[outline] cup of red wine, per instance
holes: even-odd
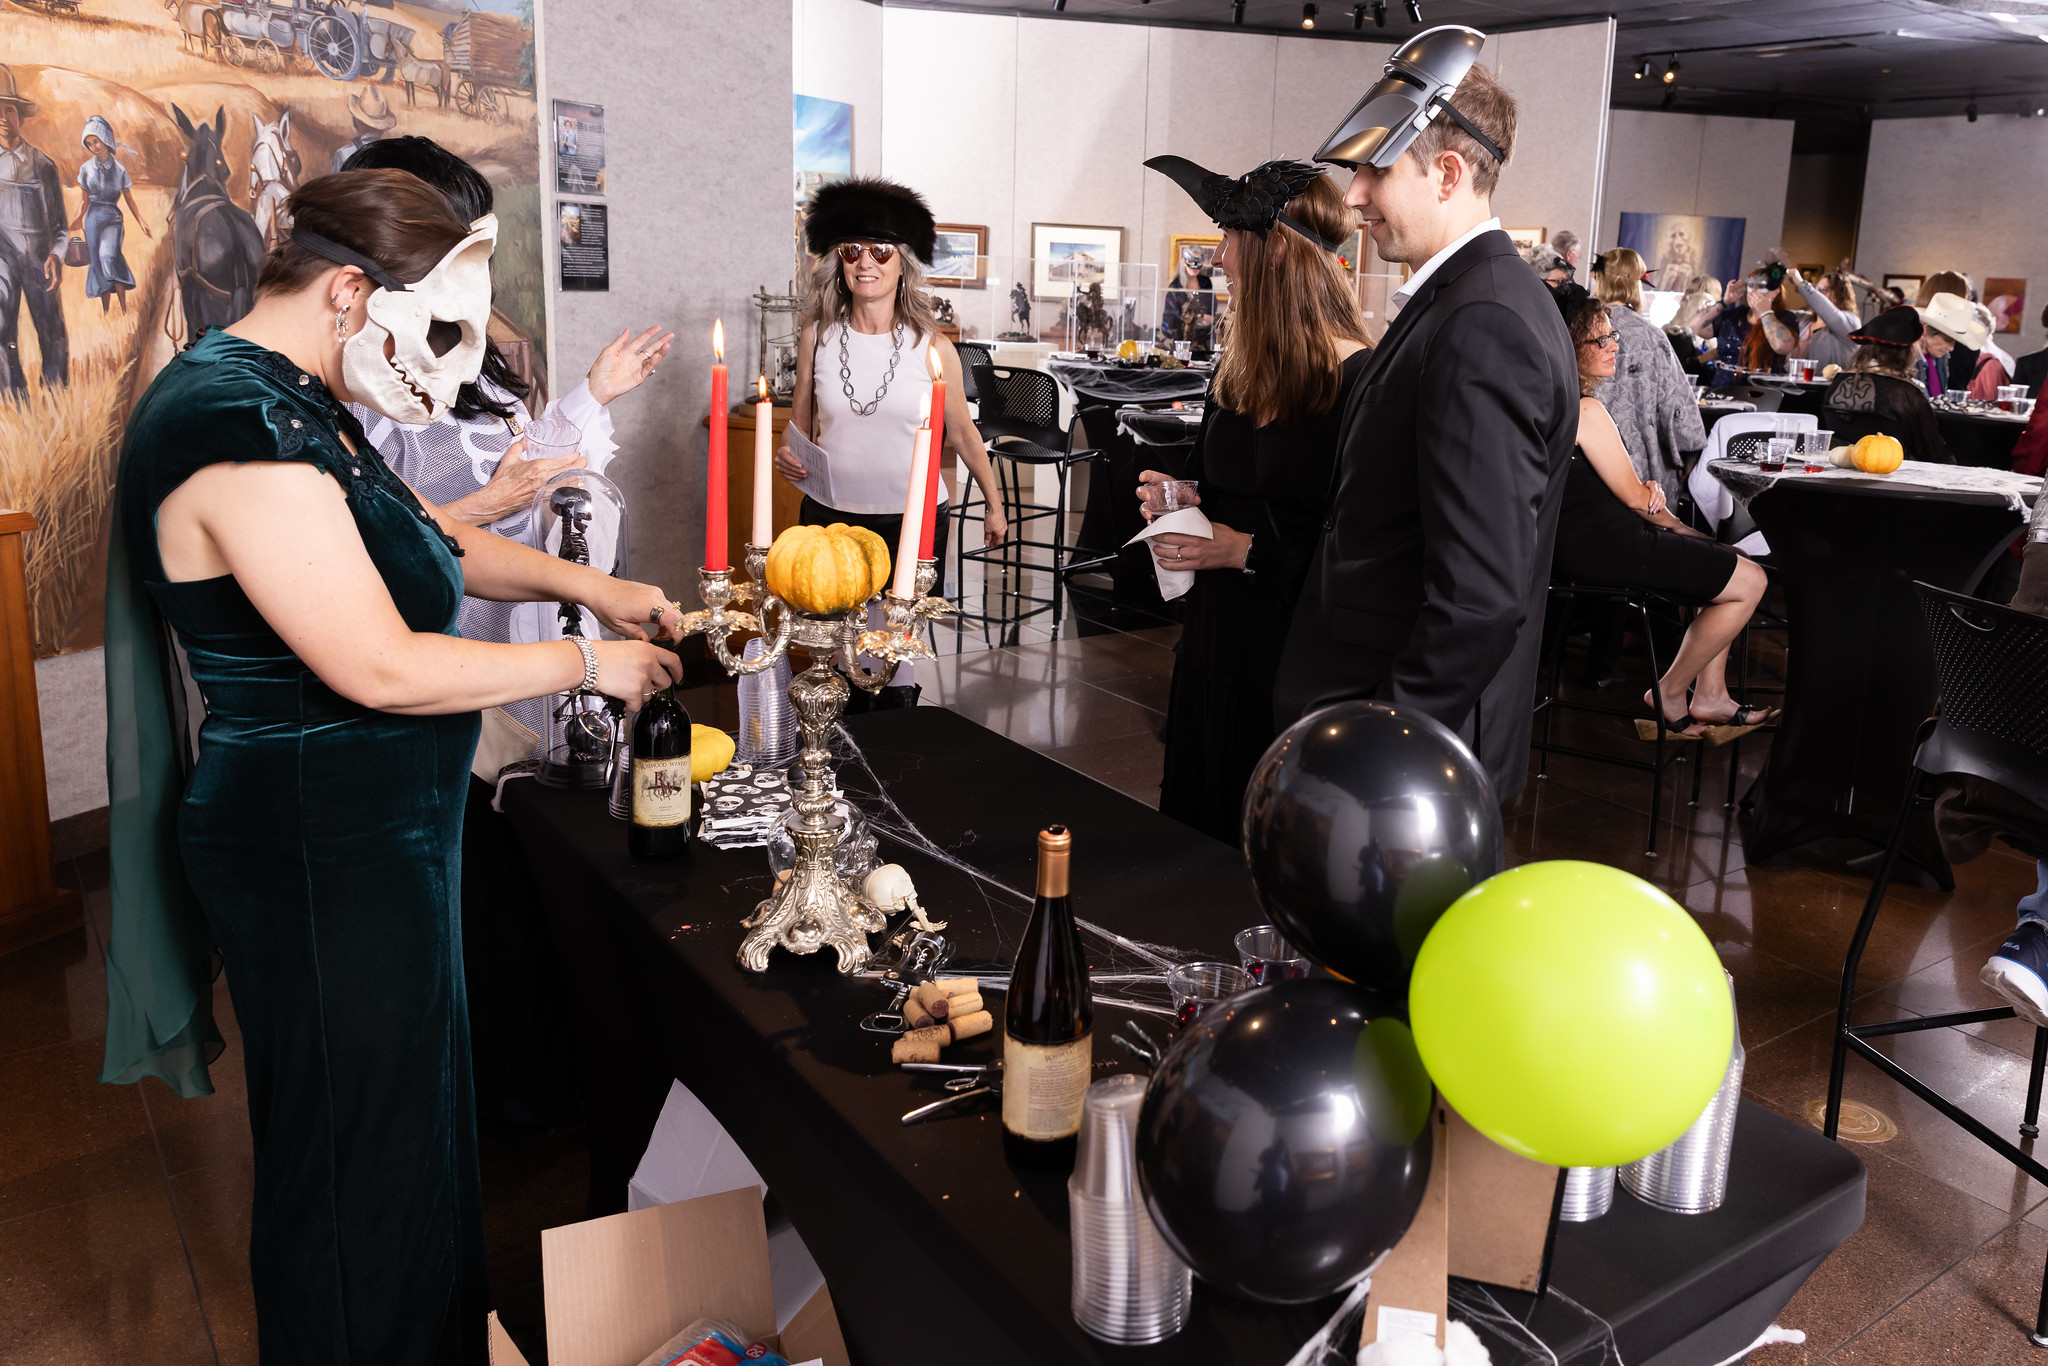
[[[1167,973],[1167,983],[1171,992],[1176,1016],[1176,1033],[1211,1007],[1237,995],[1249,985],[1242,970],[1229,964],[1217,962],[1197,962],[1177,966]]]
[[[1260,925],[1239,932],[1234,941],[1247,986],[1261,986],[1307,977],[1310,961],[1272,925]]]

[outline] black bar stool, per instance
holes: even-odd
[[[1917,804],[1934,801],[1947,777],[1971,776],[1996,785],[2048,811],[2048,620],[1916,581],[1939,672],[1941,714],[1926,727],[1914,757],[1908,790],[1846,957],[1842,975],[1824,1128],[1829,1139],[1837,1136],[1847,1058],[1852,1053],[1863,1058],[2035,1180],[2048,1184],[2048,1166],[1972,1116],[1866,1041],[1872,1038],[2016,1017],[2012,1006],[1851,1025],[1857,972]],[[2019,1131],[2027,1140],[2038,1136],[2044,1067],[2048,1062],[2048,1029],[2036,1028],[2029,1085]],[[2009,844],[2035,858],[2048,857],[2048,827],[2002,834]],[[2042,1296],[2031,1343],[2048,1347],[2048,1271],[2044,1271]]]
[[[956,560],[962,598],[967,595],[966,564],[971,561],[1000,568],[1001,596],[1032,605],[1029,611],[1014,613],[962,613],[972,619],[1011,621],[1050,610],[1056,624],[1061,617],[1064,582],[1069,575],[1113,562],[1115,554],[1082,551],[1067,539],[1070,475],[1075,466],[1104,459],[1102,450],[1073,448],[1072,429],[1059,426],[1059,384],[1048,372],[976,363],[967,372],[980,409],[977,423],[994,461],[1011,536],[1000,546],[972,549],[966,546],[966,516],[976,502],[967,490],[960,499]],[[1051,598],[1025,593],[1022,576],[1034,566],[1026,557],[1033,548],[1050,551]],[[1055,505],[1032,502],[1025,487],[1027,472],[1049,466],[1055,470],[1058,488]],[[1049,540],[1030,536],[1031,524],[1049,518],[1054,522]]]

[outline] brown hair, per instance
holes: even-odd
[[[1445,151],[1456,151],[1472,168],[1473,189],[1480,197],[1489,197],[1497,186],[1503,163],[1512,158],[1517,126],[1517,104],[1485,65],[1475,64],[1468,71],[1449,102],[1501,149],[1502,161],[1497,161],[1453,120],[1444,114],[1432,119],[1407,149],[1425,168]]]
[[[1592,274],[1594,293],[1602,303],[1620,303],[1639,313],[1643,310],[1641,277],[1645,270],[1640,254],[1629,248],[1613,248],[1601,255]]]
[[[1938,271],[1924,278],[1919,287],[1915,301],[1916,307],[1927,308],[1936,293],[1950,293],[1968,301],[1972,292],[1971,283],[1967,276],[1955,271]]]
[[[424,278],[470,231],[442,193],[408,172],[385,169],[363,169],[328,174],[307,182],[290,196],[285,206],[294,227],[319,235],[368,257],[408,284]],[[301,290],[338,264],[295,243],[286,234],[264,259],[258,279],[258,295]]]
[[[1849,366],[1850,371],[1884,374],[1899,378],[1911,378],[1911,372],[1916,359],[1916,343],[1903,346],[1880,343],[1862,343],[1851,356]]]
[[[1332,253],[1277,221],[1265,237],[1250,231],[1239,232],[1232,276],[1232,334],[1213,381],[1217,403],[1248,415],[1256,425],[1293,424],[1330,410],[1342,389],[1342,366],[1335,344],[1340,337],[1365,344],[1369,341],[1353,283]],[[1286,205],[1288,215],[1329,240],[1342,241],[1355,229],[1355,219],[1333,181],[1322,175]]]
[[[1579,290],[1580,298],[1559,300],[1574,349],[1575,365],[1578,370],[1581,396],[1589,396],[1605,377],[1596,378],[1588,376],[1579,360],[1580,349],[1591,337],[1598,322],[1606,317],[1606,307],[1597,297]]]

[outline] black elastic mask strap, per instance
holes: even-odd
[[[408,286],[384,267],[366,256],[320,235],[295,226],[291,231],[291,240],[309,252],[338,264],[355,266],[382,288],[395,292],[408,292]]]
[[[1277,214],[1277,221],[1290,228],[1310,241],[1333,253],[1340,253],[1344,244],[1340,242],[1332,242],[1283,211]]]
[[[1437,112],[1448,115],[1470,136],[1492,155],[1498,165],[1504,165],[1505,157],[1498,146],[1454,106],[1448,97],[1439,96],[1434,103]]]

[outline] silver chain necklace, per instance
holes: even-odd
[[[838,348],[843,392],[853,412],[862,417],[874,415],[890,387],[900,358],[900,326],[892,326],[890,334],[892,341],[892,351],[882,384],[871,401],[865,404],[856,399],[851,377],[848,341],[849,325],[843,324]]]

